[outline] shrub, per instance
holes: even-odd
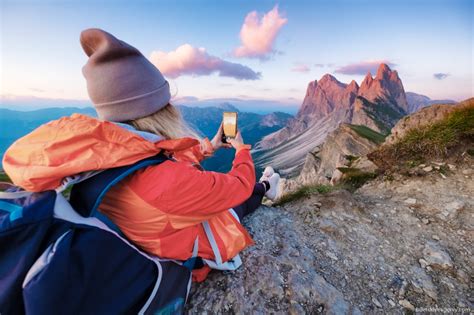
[[[324,194],[334,191],[335,187],[328,185],[323,185],[319,184],[317,185],[306,185],[301,187],[295,191],[287,193],[278,199],[274,205],[277,206],[285,204],[306,197],[310,196],[317,193]]]
[[[362,137],[367,139],[377,144],[382,144],[385,140],[386,136],[382,134],[377,132],[372,129],[362,125],[349,125],[352,130],[353,130]]]
[[[350,166],[361,157],[350,155],[346,155],[344,156],[347,161],[348,161],[348,166]]]
[[[357,168],[347,167],[340,167],[337,169],[343,173],[343,177],[341,183],[343,187],[351,191],[354,191],[365,184],[368,181],[377,177],[377,174],[372,172],[364,172]]]

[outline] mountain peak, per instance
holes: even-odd
[[[305,98],[301,107],[296,116],[296,118],[308,121],[324,117],[335,111],[341,112],[348,109],[358,91],[358,85],[354,82],[350,86],[339,81],[332,74],[324,74],[319,81],[312,81],[309,83]]]
[[[392,71],[388,65],[384,63],[381,63],[377,71],[376,78],[377,78],[381,79],[390,77],[392,73]]]
[[[347,85],[339,81],[332,75],[327,73],[328,74],[323,75],[319,81],[319,85],[325,89],[333,89],[331,88],[340,89],[344,89],[346,86]]]
[[[362,87],[365,84],[363,83],[367,84],[371,84],[369,83],[373,81],[373,78],[371,72],[369,71],[366,75],[364,79],[361,84]]]
[[[371,85],[374,80],[370,71],[366,74],[366,75],[362,82],[361,81],[360,90],[363,91],[369,89]]]
[[[327,73],[323,75],[319,81],[321,82],[322,81],[332,81],[339,82],[334,76],[328,73]]]
[[[355,80],[352,80],[348,86],[346,87],[350,90],[358,90],[359,88],[359,86]]]
[[[375,78],[372,78],[370,71],[364,79],[359,90],[359,95],[371,102],[378,102],[376,101],[382,99],[389,103],[393,103],[392,105],[398,110],[407,111],[407,102],[403,86],[396,70],[392,71],[388,65],[382,62],[378,68]]]
[[[235,106],[230,103],[226,102],[224,102],[217,105],[218,108],[228,111],[232,111],[239,112],[239,111]]]

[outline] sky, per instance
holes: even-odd
[[[14,1],[2,0],[0,22],[0,94],[2,101],[28,100],[39,105],[59,100],[66,106],[88,101],[86,85],[81,69],[88,60],[79,43],[79,37],[82,30],[93,27],[100,28],[137,48],[164,73],[170,83],[174,101],[188,103],[212,99],[250,100],[258,107],[259,102],[274,107],[299,106],[303,100],[308,83],[329,72],[342,82],[348,83],[354,78],[359,84],[369,69],[373,73],[380,61],[397,70],[406,90],[426,95],[433,99],[463,100],[474,95],[473,64],[474,0],[451,0],[371,1],[367,0],[257,1],[87,1]]]

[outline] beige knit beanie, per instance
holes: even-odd
[[[85,30],[81,33],[80,40],[82,47],[89,58],[82,71],[87,83],[88,94],[96,109],[99,118],[117,122],[131,120],[152,114],[167,105],[171,97],[169,85],[159,70],[144,57],[137,49],[118,39],[103,30],[93,28]]]

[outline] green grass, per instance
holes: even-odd
[[[474,107],[456,111],[452,113],[444,120],[422,128],[409,131],[403,139],[394,145],[395,154],[402,156],[422,157],[429,156],[443,156],[447,155],[449,148],[458,145],[464,140],[474,137]]]
[[[324,194],[328,193],[336,189],[336,187],[328,185],[323,185],[320,184],[316,185],[307,185],[303,186],[297,190],[286,194],[279,198],[277,202],[273,205],[278,206],[306,197],[310,196],[317,193]]]
[[[380,166],[391,169],[391,165],[400,165],[409,161],[415,161],[419,163],[435,158],[448,158],[457,150],[468,151],[473,150],[474,140],[474,106],[466,106],[452,112],[444,119],[440,121],[408,131],[404,137],[395,143],[389,146],[383,146],[369,155],[370,159]]]
[[[303,186],[296,190],[288,193],[279,198],[274,204],[276,206],[280,206],[293,201],[299,200],[303,198],[308,197],[315,194],[326,194],[333,191],[340,189],[345,189],[352,192],[363,185],[368,181],[378,176],[374,173],[363,172],[356,168],[346,167],[337,168],[344,174],[344,176],[341,183],[333,186],[329,185],[316,184],[314,185],[307,185]]]
[[[364,172],[357,168],[349,167],[339,167],[338,170],[344,174],[340,185],[346,189],[350,191],[354,191],[365,184],[367,182],[377,177],[377,174],[372,172]]]
[[[385,141],[386,135],[377,132],[372,129],[362,125],[354,125],[350,124],[349,127],[362,137],[365,138],[374,143],[379,144],[383,143]]]

